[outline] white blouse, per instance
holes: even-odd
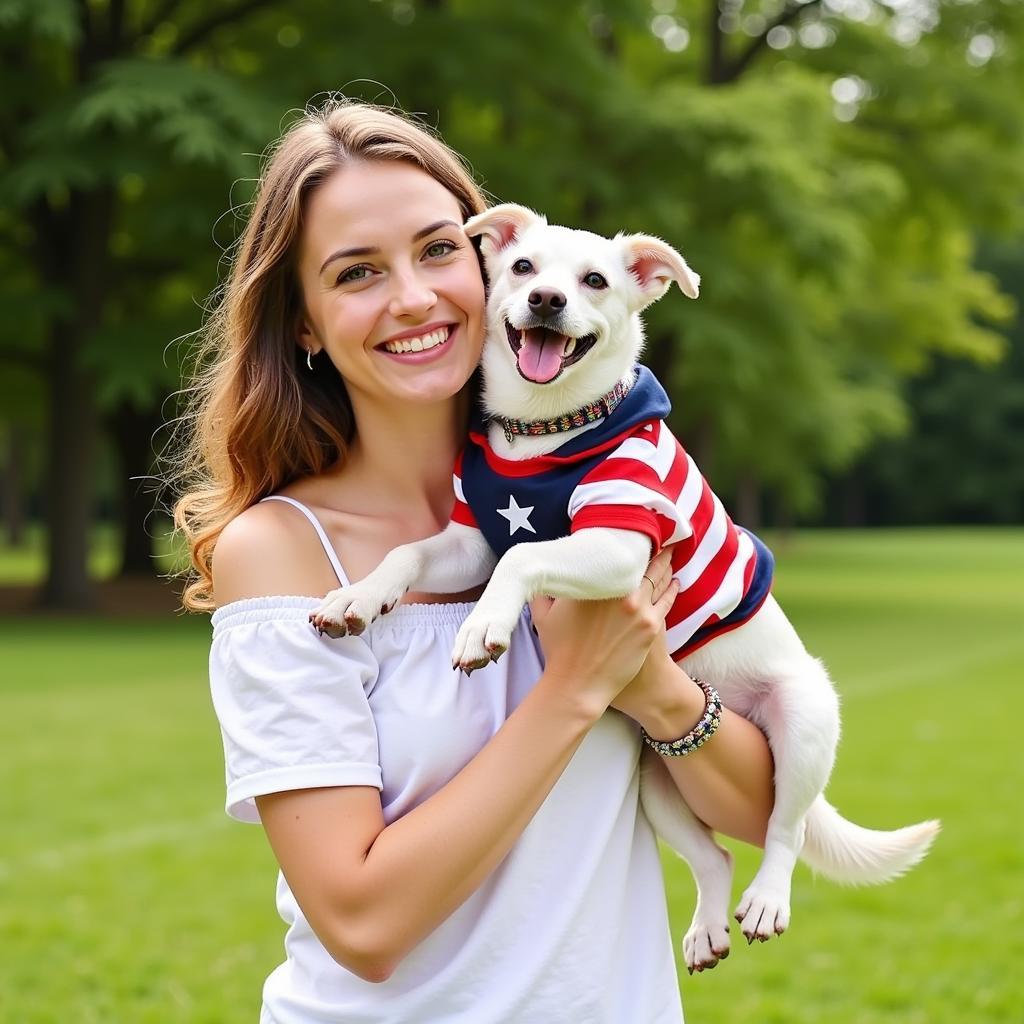
[[[287,925],[286,958],[265,983],[261,1023],[283,1024],[680,1024],[682,1014],[656,841],[638,803],[639,730],[624,716],[610,711],[593,727],[508,856],[472,896],[403,960],[386,983],[367,982],[334,962],[314,934],[280,873],[276,907]],[[400,605],[357,638],[321,638],[307,622],[318,597],[268,597],[233,602],[214,612],[210,672],[212,694],[224,741],[228,813],[242,821],[259,821],[254,796],[288,789],[366,784],[380,789],[385,822],[392,822],[440,789],[487,743],[543,671],[540,653],[525,611],[505,657],[468,678],[449,664],[455,635],[471,603]],[[315,526],[342,584],[348,582],[323,531],[309,510],[290,499]]]

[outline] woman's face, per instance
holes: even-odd
[[[299,272],[306,314],[299,341],[315,353],[323,348],[343,376],[357,412],[363,403],[432,402],[449,399],[462,389],[479,360],[484,334],[484,288],[476,254],[462,228],[462,217],[457,200],[445,187],[419,168],[404,162],[357,162],[345,166],[324,182],[308,199],[299,256]]]

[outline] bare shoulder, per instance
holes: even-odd
[[[337,586],[337,580],[313,527],[299,511],[281,502],[267,502],[251,506],[226,525],[217,541],[213,555],[212,567],[215,604],[219,606],[247,598],[282,595],[320,596]]]

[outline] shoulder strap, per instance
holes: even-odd
[[[282,495],[270,495],[260,501],[276,500],[286,502],[302,512],[314,528],[320,540],[326,554],[342,586],[348,586],[349,582],[335,551],[328,538],[325,531],[317,518],[308,507],[293,498]]]

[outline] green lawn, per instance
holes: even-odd
[[[845,731],[829,796],[846,815],[866,825],[890,827],[938,815],[945,829],[928,860],[905,879],[879,889],[843,890],[798,871],[790,933],[767,944],[747,947],[734,927],[734,953],[723,966],[682,981],[689,1024],[929,1024],[1024,1021],[1024,989],[1016,974],[1024,957],[1024,829],[1018,819],[1024,782],[1019,738],[1024,717],[1024,530],[803,534],[774,544],[779,564],[777,592],[811,649],[827,660],[843,699]],[[7,781],[0,796],[0,1021],[14,1023],[255,1024],[262,978],[279,960],[282,927],[273,910],[273,861],[259,829],[230,823],[223,815],[221,745],[206,691],[207,621],[195,618],[123,622],[22,618],[0,621],[4,668],[0,694],[0,738]],[[682,936],[693,904],[687,868],[666,855],[674,931]],[[756,869],[757,853],[738,846],[736,897]]]

